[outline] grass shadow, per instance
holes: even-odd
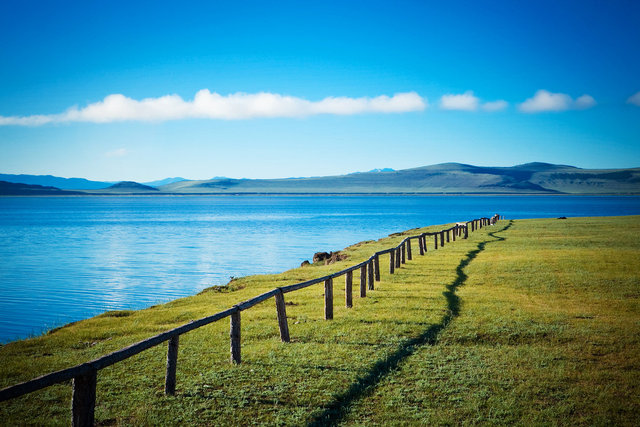
[[[392,354],[376,363],[365,376],[360,378],[350,386],[348,390],[335,398],[333,402],[328,405],[323,412],[309,422],[308,426],[336,426],[347,413],[349,408],[352,403],[370,394],[375,386],[390,373],[396,369],[400,363],[415,352],[420,346],[429,345],[434,345],[437,341],[438,336],[460,312],[460,298],[455,294],[456,289],[464,284],[468,277],[464,272],[465,267],[481,252],[485,249],[487,244],[507,240],[494,234],[505,231],[512,226],[514,220],[510,220],[508,224],[499,230],[487,234],[495,240],[488,240],[478,243],[477,247],[467,253],[465,258],[461,260],[456,269],[456,278],[451,284],[447,285],[443,294],[447,302],[447,312],[440,323],[429,327],[418,336],[405,342]]]

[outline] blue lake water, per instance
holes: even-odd
[[[513,219],[540,217],[622,215],[640,214],[640,197],[514,196],[187,196],[119,197],[97,196],[93,197],[0,197],[0,343],[39,334],[53,327],[115,309],[136,309],[194,294],[207,287],[226,284],[231,276],[280,272],[297,266],[315,252],[337,250],[363,240],[377,239],[391,233],[417,227],[470,219],[499,213]]]

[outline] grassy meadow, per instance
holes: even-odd
[[[229,364],[229,322],[228,318],[180,336],[176,396],[163,395],[166,345],[156,347],[98,372],[96,419],[97,425],[250,425],[353,425],[514,424],[636,425],[640,412],[640,216],[501,221],[497,225],[486,227],[434,251],[431,237],[427,254],[421,257],[413,240],[414,259],[389,276],[387,254],[381,257],[382,280],[363,298],[359,298],[359,272],[354,273],[354,307],[344,308],[344,279],[334,281],[334,320],[323,321],[323,284],[284,295],[292,343],[280,343],[273,299],[242,312],[242,365]],[[188,321],[209,315],[273,288],[318,277],[364,260],[376,251],[397,244],[404,235],[394,235],[375,241],[358,243],[344,251],[350,258],[335,264],[302,267],[279,274],[237,278],[226,288],[207,289],[198,295],[140,311],[111,312],[51,331],[48,335],[0,346],[0,388],[92,359]],[[38,424],[65,425],[70,421],[71,386],[67,382],[0,404],[0,425]],[[443,227],[439,226],[419,230],[432,231]]]

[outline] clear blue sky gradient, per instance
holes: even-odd
[[[377,2],[227,2],[23,1],[0,3],[0,117],[58,114],[75,105],[81,108],[114,93],[137,99],[175,94],[188,101],[204,87],[219,94],[271,92],[316,101],[329,96],[368,97],[414,91],[429,101],[426,110],[394,114],[320,115],[310,117],[233,120],[192,119],[158,122],[62,123],[33,126],[0,126],[0,172],[78,176],[99,180],[154,180],[174,175],[201,180],[217,176],[259,178],[330,175],[387,167],[400,169],[450,161],[503,167],[537,160],[589,168],[640,167],[640,107],[627,103],[627,99],[640,90],[640,2],[628,0],[615,1]],[[516,107],[541,89],[573,97],[590,94],[598,104],[591,109],[525,114]],[[503,111],[445,111],[439,108],[440,96],[471,91],[482,101],[506,100],[510,105]]]

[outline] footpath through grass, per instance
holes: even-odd
[[[392,276],[388,274],[388,256],[381,257],[382,281],[361,300],[354,285],[354,308],[344,309],[344,281],[334,282],[334,321],[323,321],[323,285],[285,295],[292,343],[280,343],[272,299],[242,313],[242,365],[229,365],[228,320],[220,321],[180,337],[176,397],[163,396],[165,349],[164,344],[99,372],[96,411],[96,424],[109,425],[177,424],[218,425],[260,424],[303,425],[313,424],[386,425],[473,423],[572,424],[635,424],[640,415],[640,217],[501,221],[433,252],[432,239],[426,256],[417,254]],[[227,290],[211,290],[164,305],[133,312],[112,312],[59,329],[45,336],[0,346],[0,388],[92,359],[172,327],[215,312],[270,289],[323,275],[366,259],[372,252],[395,245],[403,236],[392,236],[376,242],[365,242],[346,249],[349,259],[332,265],[298,268],[278,275],[254,276],[235,280]],[[60,384],[0,405],[0,424],[69,424],[71,385]],[[360,283],[356,271],[353,284]]]

